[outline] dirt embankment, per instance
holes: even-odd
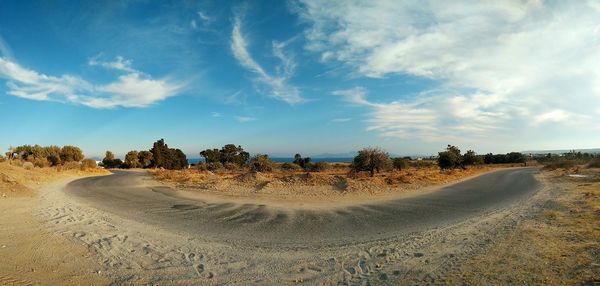
[[[455,182],[488,172],[508,167],[504,166],[483,166],[471,167],[464,170],[460,169],[441,171],[438,167],[410,168],[399,171],[378,173],[372,178],[366,173],[351,176],[346,168],[337,168],[323,172],[314,172],[286,171],[267,173],[232,172],[223,172],[215,173],[190,169],[178,171],[166,170],[149,170],[154,178],[179,190],[223,197],[257,198],[266,199],[295,201],[299,200],[319,202],[326,201],[352,201],[368,199],[384,199],[393,196],[399,196],[425,192],[441,185]]]
[[[57,234],[45,230],[42,223],[35,215],[35,209],[44,203],[40,198],[40,193],[61,191],[59,187],[67,181],[79,177],[88,175],[105,174],[102,170],[85,171],[77,170],[59,170],[55,168],[36,168],[32,170],[26,170],[16,163],[2,162],[0,166],[0,230],[0,285],[90,285],[107,284],[106,280],[98,275],[90,275],[90,270],[95,268],[94,263],[85,247],[74,243]]]

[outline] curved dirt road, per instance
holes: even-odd
[[[461,221],[520,202],[532,195],[541,186],[534,177],[535,169],[528,168],[496,171],[429,193],[413,197],[374,203],[368,203],[347,207],[335,207],[328,210],[288,209],[258,204],[217,203],[180,197],[174,190],[155,184],[145,172],[116,171],[113,175],[80,179],[67,185],[65,192],[79,201],[98,209],[112,213],[124,218],[145,223],[152,226],[174,232],[190,234],[207,240],[272,246],[313,247],[317,245],[341,245],[351,242],[377,240],[443,226]]]

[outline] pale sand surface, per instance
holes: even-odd
[[[12,198],[0,199],[2,229],[12,230],[2,233],[1,244],[8,246],[1,249],[0,284],[87,285],[115,284],[120,285],[246,285],[250,284],[271,285],[290,285],[302,282],[306,285],[324,285],[335,284],[362,285],[367,282],[372,285],[433,284],[459,280],[466,270],[459,266],[484,249],[490,242],[503,237],[541,200],[548,196],[546,186],[522,203],[499,209],[465,221],[424,231],[399,235],[393,238],[328,246],[284,247],[271,247],[267,241],[262,245],[247,245],[224,241],[209,240],[189,233],[167,230],[154,225],[128,219],[100,210],[70,196],[59,188],[67,182],[63,181],[40,191],[37,198]]]

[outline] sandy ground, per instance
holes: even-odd
[[[18,193],[9,192],[10,196],[0,198],[0,259],[0,285],[95,285],[108,284],[109,280],[105,277],[92,273],[92,270],[98,268],[97,262],[92,258],[85,245],[74,243],[68,236],[64,236],[48,230],[47,226],[48,222],[43,218],[36,216],[36,208],[47,204],[31,190],[21,189]],[[48,186],[43,189],[43,193],[58,193],[66,181],[62,181]]]
[[[548,199],[568,190],[554,188],[554,182],[544,179],[546,175],[540,175],[545,187],[524,203],[489,213],[477,218],[424,232],[407,234],[390,239],[338,246],[306,248],[273,248],[268,245],[250,246],[211,242],[200,237],[164,230],[134,221],[126,220],[75,201],[59,189],[65,181],[43,188],[37,197],[21,197],[0,199],[1,214],[0,223],[3,230],[0,240],[0,284],[91,285],[113,284],[118,285],[245,285],[253,284],[268,285],[366,285],[461,284],[494,285],[503,280],[476,280],[489,273],[494,277],[501,277],[498,272],[508,268],[496,266],[494,261],[484,259],[482,255],[493,253],[509,242],[520,247],[506,248],[502,257],[518,256],[514,261],[526,261],[543,268],[544,259],[529,259],[526,254],[517,252],[526,249],[525,241],[511,240],[515,233],[519,233],[524,222],[536,220],[539,213],[543,213]],[[593,281],[597,268],[586,268],[588,277],[576,276],[569,281]],[[487,268],[473,261],[492,263]],[[565,250],[568,255],[577,250]]]

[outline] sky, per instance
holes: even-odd
[[[205,148],[215,148],[232,142],[251,152],[282,156],[341,153],[377,146],[399,155],[434,154],[450,144],[481,153],[547,149],[600,148],[600,1],[577,1],[320,1],[316,0],[278,1],[0,1],[0,148],[26,144],[81,146],[87,156],[101,157],[107,149],[122,157],[128,150],[147,150],[160,137],[192,158]]]

